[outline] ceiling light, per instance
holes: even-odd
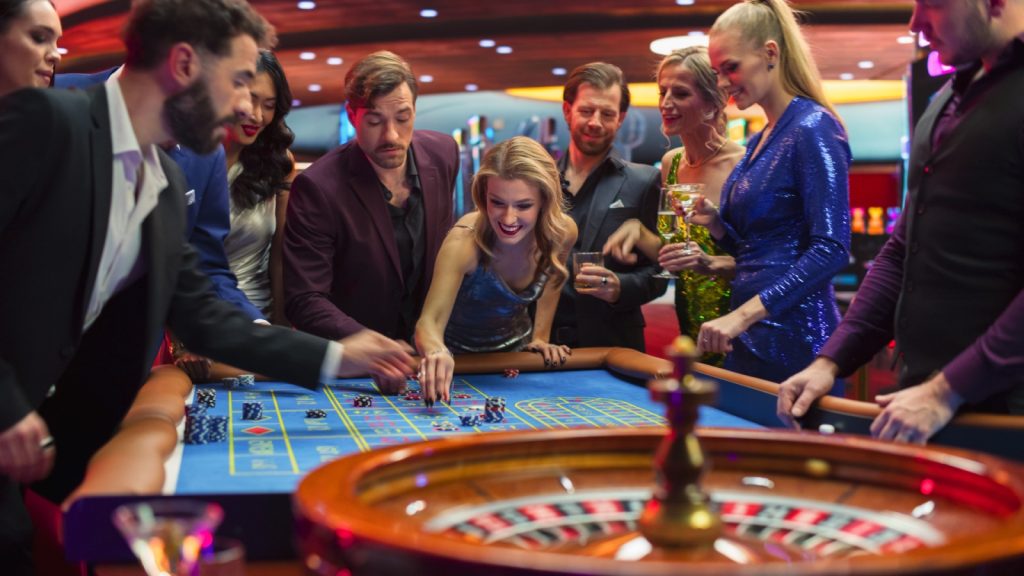
[[[322,86],[319,84],[310,84],[307,89],[311,92],[319,92],[322,90]]]
[[[424,75],[419,76],[418,80],[423,83],[430,83],[434,81],[434,77],[433,76],[428,74],[424,74]]]
[[[910,35],[905,35],[897,38],[897,42],[900,44],[913,44],[915,40],[914,36]]]
[[[513,52],[513,49],[509,46],[499,46],[495,49],[498,54],[509,54]]]
[[[491,39],[481,39],[479,42],[479,46],[485,48],[491,48],[495,46],[496,44],[495,40]]]
[[[841,73],[839,76],[840,80],[853,80],[854,78],[854,74],[850,73]]]
[[[327,64],[333,66],[339,66],[343,64],[343,58],[339,57],[328,57],[326,61]]]
[[[689,6],[694,4],[696,0],[676,0],[676,4],[682,6]]]
[[[862,69],[871,69],[875,67],[875,63],[869,60],[866,60],[858,62],[858,67]]]
[[[426,18],[434,18],[438,16],[438,11],[435,9],[428,8],[422,9],[419,13],[421,17]]]
[[[702,46],[707,47],[709,41],[707,35],[692,35],[665,37],[654,40],[650,44],[650,50],[655,53],[661,55],[667,55],[676,50],[696,46]]]
[[[479,88],[477,84],[470,83],[465,85],[465,90],[469,92],[474,92],[478,90]]]
[[[300,60],[309,61],[313,60],[316,58],[316,54],[312,52],[302,52],[298,55]]]
[[[309,0],[298,1],[297,7],[301,10],[312,10],[316,8],[316,2]]]
[[[553,75],[559,76],[563,76],[567,74],[567,69],[563,67],[556,67],[551,70]]]
[[[301,100],[297,99],[293,99],[291,105],[292,103],[292,107],[298,107],[302,105],[302,104]]]
[[[58,47],[57,49],[58,53],[62,55],[66,55],[68,53],[68,49],[63,47]]]

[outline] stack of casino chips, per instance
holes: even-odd
[[[318,409],[310,409],[306,411],[306,418],[313,419],[319,419],[326,418],[327,414],[326,410]]]
[[[224,377],[221,381],[225,388],[234,389],[239,387],[239,378],[235,377]]]
[[[368,395],[359,395],[354,398],[353,403],[353,407],[372,407],[372,397]]]
[[[204,407],[211,408],[215,407],[216,403],[216,391],[211,388],[201,388],[195,390],[195,404],[197,404]]]
[[[238,376],[238,385],[243,388],[253,388],[255,385],[255,376],[252,374],[242,374]]]
[[[227,438],[227,430],[228,418],[225,416],[212,416],[198,411],[186,417],[186,423],[184,433],[184,439],[187,444],[204,444],[223,441]]]
[[[506,405],[506,400],[502,397],[492,397],[487,398],[484,411],[484,420],[487,422],[500,422],[504,420]]]
[[[479,412],[475,410],[470,410],[463,413],[460,417],[460,421],[462,426],[467,427],[474,427],[480,425],[481,417]]]
[[[243,402],[242,409],[242,416],[243,420],[261,420],[263,417],[263,407],[261,402]]]

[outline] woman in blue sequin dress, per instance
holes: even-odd
[[[441,246],[430,288],[415,333],[415,342],[422,360],[420,382],[425,398],[448,400],[454,369],[453,353],[494,352],[529,350],[542,354],[547,365],[563,364],[570,352],[567,347],[549,344],[550,330],[562,286],[569,275],[564,262],[578,235],[574,221],[564,213],[558,171],[551,156],[537,142],[525,137],[514,137],[489,149],[473,181],[471,192],[476,210],[460,218]],[[530,319],[529,306],[536,302],[535,318]]]
[[[701,325],[698,344],[703,351],[727,352],[726,369],[780,382],[809,364],[840,321],[831,283],[832,276],[847,264],[849,244],[848,173],[851,157],[845,130],[824,97],[815,65],[791,9],[784,0],[749,0],[731,7],[717,19],[711,30],[709,54],[720,83],[741,110],[759,103],[768,118],[766,129],[750,138],[746,154],[723,185],[720,212],[707,200],[698,204],[693,221],[707,225],[717,243],[735,257],[736,273],[732,284],[731,313]]]

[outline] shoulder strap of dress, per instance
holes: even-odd
[[[474,227],[470,225],[460,224],[456,224],[452,226],[454,227],[452,228],[463,228],[471,231],[475,231]]]
[[[670,170],[665,183],[667,185],[672,185],[677,184],[677,174],[682,156],[683,152],[682,150],[674,156],[671,163]]]

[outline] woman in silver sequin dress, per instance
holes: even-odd
[[[422,313],[416,327],[415,341],[422,360],[420,383],[426,398],[448,400],[454,368],[453,353],[530,350],[541,354],[548,365],[562,364],[570,353],[568,347],[549,344],[550,328],[561,289],[568,276],[565,261],[578,233],[574,221],[564,213],[557,167],[551,157],[538,143],[526,137],[514,137],[489,150],[471,185],[475,211],[460,218],[443,243]],[[528,307],[536,301],[535,317],[531,322]]]

